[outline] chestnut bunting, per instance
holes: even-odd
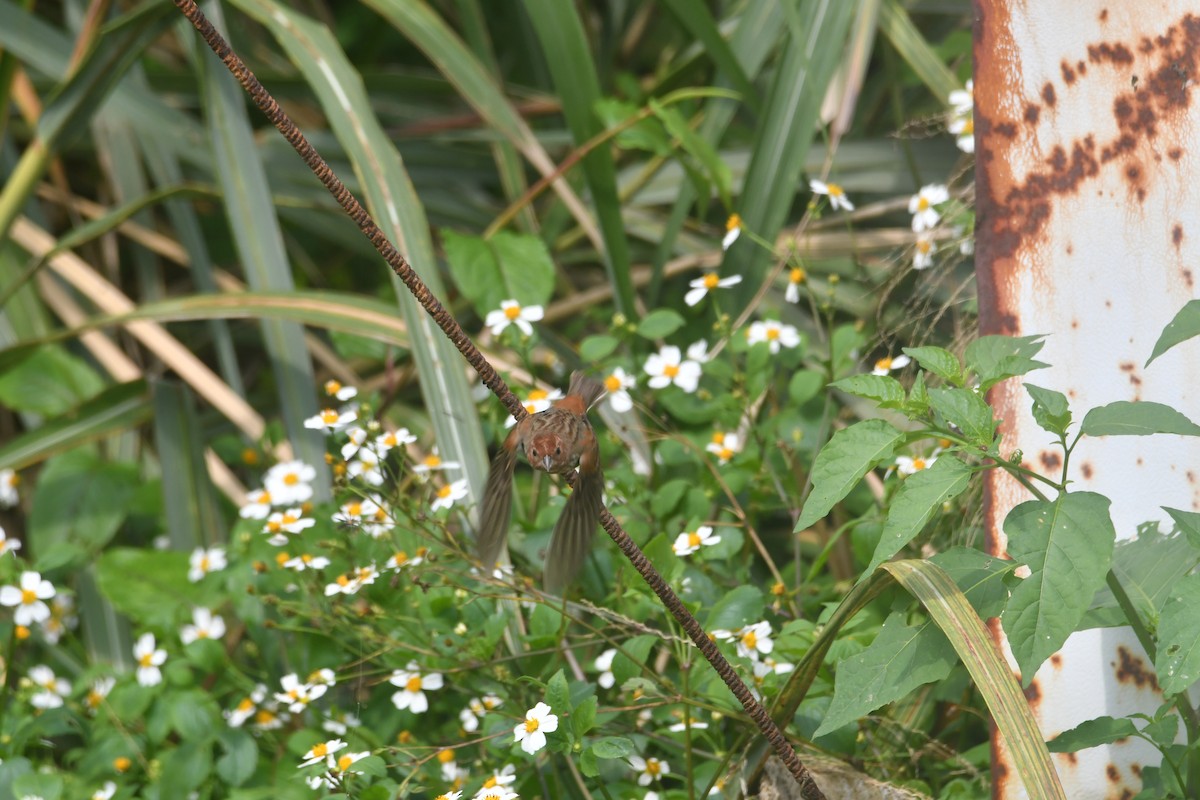
[[[578,465],[580,475],[555,527],[546,557],[543,584],[547,592],[559,592],[572,580],[586,557],[602,506],[603,481],[597,440],[586,413],[604,392],[604,386],[577,370],[572,374],[567,395],[556,401],[550,409],[528,416],[515,425],[492,462],[483,498],[478,534],[479,559],[489,571],[494,567],[504,543],[510,521],[513,477],[519,451],[534,469],[557,474],[568,474]]]

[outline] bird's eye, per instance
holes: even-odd
[[[561,453],[561,447],[556,447],[555,450],[555,455],[560,455]]]
[[[538,452],[535,446],[534,448],[530,448],[530,454],[535,460],[538,456]]]

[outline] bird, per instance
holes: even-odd
[[[571,582],[585,559],[603,504],[603,481],[598,441],[586,413],[605,391],[601,383],[579,371],[572,372],[568,392],[547,410],[527,416],[515,425],[492,462],[485,487],[477,535],[477,549],[480,560],[488,573],[494,567],[505,542],[511,517],[512,484],[519,453],[523,455],[532,468],[553,474],[566,475],[578,467],[579,477],[554,529],[544,566],[543,585],[547,592],[559,593]]]

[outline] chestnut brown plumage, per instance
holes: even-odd
[[[572,375],[567,394],[547,410],[527,416],[512,429],[491,465],[483,499],[477,541],[480,560],[489,569],[494,566],[503,546],[510,522],[513,478],[518,453],[522,453],[533,468],[555,474],[567,474],[578,465],[579,477],[554,530],[546,558],[543,584],[548,592],[559,592],[568,585],[586,558],[602,505],[603,480],[597,440],[586,412],[604,392],[604,386],[577,370]]]

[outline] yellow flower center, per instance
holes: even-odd
[[[371,567],[362,567],[357,570],[357,575],[358,579],[364,581],[372,577],[374,573]]]
[[[130,758],[124,756],[116,757],[113,762],[114,769],[118,772],[123,773],[130,769],[132,762]]]
[[[275,521],[269,520],[266,526],[268,531],[272,533],[278,533],[281,529],[282,526],[280,521]]]
[[[973,117],[968,117],[965,121],[963,129],[959,135],[973,135]]]
[[[394,554],[393,559],[394,563],[398,566],[405,564],[408,560],[408,557],[405,551],[398,551]]]
[[[336,581],[339,585],[343,587],[348,586],[351,582],[349,578],[346,574],[342,574],[337,577]]]
[[[879,370],[890,370],[892,367],[892,360],[889,356],[876,361],[875,368]]]
[[[331,396],[335,395],[343,388],[339,381],[333,380],[328,380],[325,385],[324,388],[327,394]]]
[[[93,709],[98,708],[104,699],[102,695],[93,689],[89,691],[86,700],[88,706]]]
[[[452,762],[455,760],[455,755],[453,749],[445,748],[438,752],[437,757],[438,761],[444,764]]]
[[[723,444],[726,433],[718,431],[713,433],[712,438],[712,443],[719,445]]]
[[[484,789],[489,789],[497,787],[497,782],[494,775],[487,779],[481,788]]]
[[[922,254],[928,254],[932,248],[932,241],[925,239],[919,239],[916,243],[916,250]]]
[[[269,725],[275,721],[276,715],[271,711],[264,709],[260,709],[255,716],[255,721],[257,725],[264,726]]]
[[[313,560],[313,555],[305,553],[300,555],[301,561],[306,564],[310,564]]]
[[[773,341],[778,339],[780,335],[780,331],[779,328],[773,327],[768,327],[766,330],[766,337],[768,341]]]
[[[926,469],[927,464],[924,459],[918,458],[914,458],[912,464],[912,466],[915,471],[920,471]]]
[[[754,630],[750,630],[743,635],[742,642],[747,648],[754,649],[757,644],[757,636]]]
[[[726,231],[731,232],[736,229],[740,229],[742,222],[740,216],[736,213],[729,216],[726,225]]]
[[[286,485],[293,486],[300,482],[299,476],[294,473],[289,473],[284,477],[283,481]]]
[[[729,448],[725,447],[720,450],[718,454],[719,458],[724,461],[730,460],[735,454],[733,450]]]
[[[442,461],[440,457],[436,454],[431,454],[426,456],[423,460],[424,465],[430,469],[435,469],[441,465]]]
[[[537,731],[540,725],[539,721],[534,718],[527,718],[525,722],[525,729],[527,733],[531,734]]]
[[[513,305],[504,309],[504,314],[508,320],[513,321],[519,318],[521,311],[520,305]]]
[[[527,402],[523,405],[528,414],[532,414],[537,413],[537,406],[533,403]]]
[[[250,712],[255,706],[254,702],[250,697],[246,697],[238,704],[237,709],[239,712],[246,713]]]
[[[789,279],[791,283],[796,284],[802,283],[806,277],[806,272],[803,268],[795,267],[790,270]]]
[[[609,375],[604,380],[604,386],[608,392],[616,392],[622,388],[621,381],[614,375]]]
[[[383,522],[387,521],[387,514],[385,510],[380,508],[374,512],[373,518],[378,522]]]
[[[209,636],[209,632],[204,629],[197,629],[197,639],[207,639]]]
[[[347,504],[346,509],[347,516],[360,516],[362,513],[362,504],[359,502],[352,502]]]
[[[645,772],[649,775],[656,776],[660,774],[661,770],[661,764],[657,759],[651,758],[652,759],[647,759]]]
[[[282,551],[276,555],[276,559],[278,566],[283,567],[286,562],[290,560],[290,555],[286,551]]]
[[[448,485],[442,487],[438,489],[437,494],[440,499],[445,499],[451,495],[451,487]]]
[[[786,591],[785,585],[781,582],[776,582],[771,588],[771,594],[775,596],[782,596]]]
[[[688,535],[688,542],[689,546],[695,548],[701,546],[701,538],[698,533],[694,532],[690,532]]]
[[[258,464],[259,457],[258,452],[251,448],[244,448],[241,454],[241,459],[244,464],[251,466]]]
[[[29,638],[31,634],[31,630],[27,626],[21,625],[17,625],[15,629],[16,636],[18,640],[23,641]]]
[[[663,375],[671,379],[677,377],[680,371],[680,367],[677,365],[672,365],[668,364],[663,366]]]
[[[140,667],[148,667],[153,666],[153,653],[147,653],[142,655],[138,659],[138,663]]]
[[[326,743],[319,743],[314,745],[311,752],[313,757],[323,757],[328,754],[328,749]]]
[[[420,676],[413,676],[405,683],[405,689],[410,692],[419,692],[422,688],[422,681]]]
[[[333,409],[324,409],[321,413],[322,422],[328,425],[336,423],[339,419],[339,415],[337,411]]]
[[[827,184],[828,193],[830,197],[841,197],[845,195],[844,189],[838,184],[832,183]]]
[[[547,399],[549,395],[547,391],[542,389],[533,389],[528,396],[528,400],[531,402],[541,401]]]
[[[282,518],[282,523],[286,525],[287,524],[292,524],[298,521],[300,518],[295,516],[290,513],[285,512]]]
[[[354,763],[354,759],[348,754],[338,758],[338,769],[343,772]]]
[[[930,208],[930,204],[929,200],[925,197],[919,195],[917,206],[919,211],[925,211]]]
[[[712,290],[718,286],[719,280],[718,276],[714,273],[709,273],[703,277],[703,281],[705,289]]]
[[[28,589],[22,589],[21,594],[21,603],[27,605],[36,602],[38,599],[35,591]]]

